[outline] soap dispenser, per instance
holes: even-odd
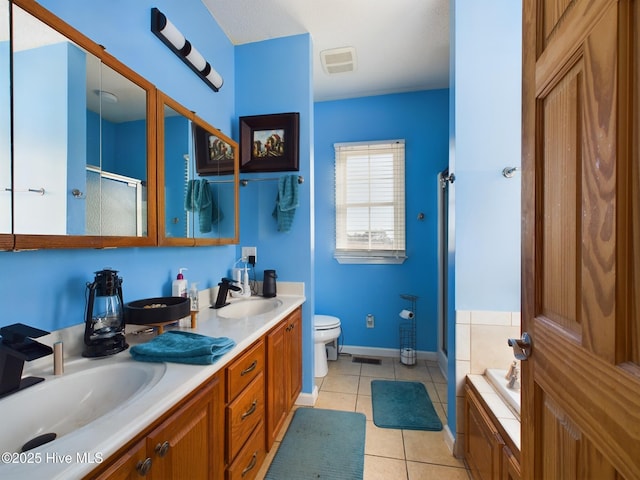
[[[181,267],[177,276],[176,280],[173,281],[172,286],[172,296],[177,297],[188,297],[188,292],[187,281],[184,277],[182,272],[188,268]]]

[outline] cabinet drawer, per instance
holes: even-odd
[[[264,342],[262,340],[249,349],[228,367],[226,372],[227,390],[227,402],[231,402],[244,388],[264,370],[265,354]]]
[[[265,458],[266,454],[264,442],[264,422],[260,422],[249,439],[227,471],[227,480],[251,480],[256,477]]]
[[[231,463],[246,441],[256,426],[264,417],[265,406],[264,405],[264,376],[261,371],[250,385],[231,403],[227,406],[227,433],[228,437],[227,450],[227,462]]]

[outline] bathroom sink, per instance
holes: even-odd
[[[121,407],[149,389],[161,379],[166,369],[166,364],[139,364],[132,361],[88,368],[75,373],[65,374],[59,377],[49,377],[43,382],[0,400],[0,409],[3,413],[2,424],[3,433],[0,439],[0,452],[19,452],[26,443],[35,439],[35,444],[42,443],[47,439],[51,439],[53,433],[58,438],[73,432],[110,413],[117,415]]]
[[[223,318],[244,318],[264,314],[273,311],[282,305],[282,301],[275,298],[248,298],[246,299],[238,300],[218,310],[217,315]]]

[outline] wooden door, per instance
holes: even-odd
[[[297,308],[287,319],[287,326],[285,334],[285,355],[288,375],[287,382],[287,391],[288,395],[287,402],[287,411],[291,409],[295,403],[301,390],[302,384],[302,315],[301,308]]]
[[[266,336],[267,354],[267,409],[266,432],[266,448],[268,452],[273,445],[286,419],[288,411],[286,385],[284,374],[286,370],[287,361],[285,355],[285,330],[288,326],[287,322],[283,321]]]
[[[522,475],[524,479],[640,479],[640,326],[637,302],[640,296],[640,235],[638,131],[638,2],[629,0],[524,0],[523,36],[523,329],[532,335],[533,353],[523,366]]]

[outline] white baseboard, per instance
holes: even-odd
[[[296,405],[310,407],[314,406],[317,400],[318,396],[318,389],[317,385],[314,385],[313,392],[309,393],[301,392],[295,402]]]
[[[366,347],[343,345],[341,348],[341,353],[347,353],[353,355],[360,355],[374,357],[395,357],[400,358],[400,353],[399,348],[388,348]],[[417,358],[423,360],[437,361],[437,352],[417,351]]]
[[[455,439],[448,425],[444,425],[444,440],[451,453],[455,456]]]

